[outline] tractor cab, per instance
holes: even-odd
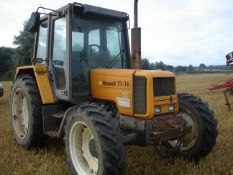
[[[140,66],[134,66],[134,62],[138,63],[140,58],[141,51],[140,50],[140,29],[136,25],[132,31],[132,57],[130,54],[127,23],[129,17],[126,13],[78,3],[74,3],[53,11],[40,18],[37,18],[39,12],[33,13],[30,22],[30,29],[36,33],[36,37],[33,61],[36,65],[44,64],[48,69],[50,78],[53,85],[53,91],[58,102],[65,101],[70,103],[77,104],[83,101],[98,100],[110,102],[114,102],[120,112],[125,115],[136,116],[149,119],[156,115],[164,113],[178,113],[178,103],[175,85],[175,74],[165,71],[153,71],[139,70]]]
[[[36,18],[39,12],[33,13],[30,22],[30,29],[36,33],[36,37],[35,48],[33,58],[33,62],[37,65],[45,64],[49,69],[54,83],[55,91],[57,98],[61,100],[78,101],[76,100],[90,99],[90,92],[89,71],[95,68],[109,68],[124,69],[129,68],[129,56],[130,58],[127,25],[127,21],[130,17],[125,13],[93,6],[74,3],[63,7],[56,11],[52,11],[51,13],[40,18]]]

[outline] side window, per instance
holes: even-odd
[[[59,65],[59,66],[63,65],[64,61],[66,57],[66,18],[61,18],[57,20],[56,20],[54,24],[54,34],[53,51],[53,60],[55,65]]]
[[[39,35],[38,43],[37,56],[35,57],[39,58],[42,58],[44,61],[46,58],[46,50],[47,34],[47,21],[48,20],[44,21],[40,24]]]
[[[95,29],[97,30],[93,30],[89,32],[88,41],[88,43],[89,45],[94,44],[100,45],[100,33],[99,29]]]
[[[73,25],[72,38],[72,92],[74,97],[87,96],[89,95],[89,89],[88,74],[87,60],[85,56],[85,51],[86,53],[85,46],[85,41],[87,34],[85,33],[84,32],[81,26]]]
[[[125,68],[127,67],[127,63],[125,54],[125,50],[122,49],[125,48],[124,43],[124,39],[122,39],[123,35],[120,29],[122,27],[118,26],[116,27],[108,27],[106,31],[107,51],[108,50],[111,60],[116,60],[112,66],[112,68]]]
[[[84,33],[78,32],[72,32],[72,51],[76,51],[81,52],[84,48]]]
[[[120,50],[121,42],[121,35],[118,31],[117,33],[117,29],[113,28],[111,28],[106,31],[107,37],[107,47],[111,55],[111,56],[115,56],[119,54]]]
[[[66,44],[66,18],[64,17],[65,18],[60,18],[54,21],[54,28],[53,47],[53,62],[54,66],[55,80],[57,89],[62,90],[64,90],[66,87],[66,82],[64,66],[65,66],[65,61],[67,60],[66,51],[67,51]]]

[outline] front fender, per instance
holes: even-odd
[[[37,84],[43,104],[52,104],[56,102],[56,99],[54,94],[53,91],[52,85],[49,79],[48,71],[47,66],[42,65],[40,66],[36,66],[32,65],[34,66],[27,66],[17,67],[16,73],[15,76],[15,80],[18,76],[26,74],[32,76]]]

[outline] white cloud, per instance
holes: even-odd
[[[163,61],[167,64],[180,65],[178,64],[187,65],[192,64],[197,65],[203,62],[207,64],[225,64],[225,55],[233,49],[233,27],[231,9],[233,2],[230,0],[168,0],[164,1],[160,0],[144,0],[139,2],[139,24],[142,28],[142,56],[147,57],[152,61]],[[0,20],[2,24],[0,28],[0,45],[12,46],[13,36],[18,34],[19,30],[22,30],[23,22],[30,17],[30,13],[35,10],[40,5],[47,7],[56,9],[70,2],[67,0],[60,1],[50,0],[51,1],[43,0],[20,0],[16,1],[7,1],[1,2]],[[122,0],[103,0],[99,1],[95,0],[81,0],[80,3],[85,3],[123,11],[131,13],[131,26],[133,26],[133,0],[128,1]]]
[[[160,4],[162,6],[154,6],[154,13],[147,13],[145,17],[152,20],[144,21],[144,26],[148,26],[143,28],[143,46],[147,46],[145,50],[143,50],[143,55],[145,55],[149,58],[153,58],[155,62],[161,60],[169,64],[183,64],[187,65],[192,64],[198,65],[202,62],[209,64],[225,64],[225,54],[229,52],[233,49],[233,39],[232,41],[233,32],[228,32],[233,30],[233,23],[231,25],[232,15],[226,16],[226,12],[230,11],[229,1],[224,2],[215,0],[198,0],[194,1],[185,1],[173,10],[171,6],[167,6],[166,3]],[[175,4],[174,0],[172,3]]]

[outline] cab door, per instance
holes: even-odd
[[[51,60],[52,60],[50,68],[53,76],[56,97],[60,100],[69,100],[69,66],[68,62],[69,58],[68,42],[67,21],[67,15],[64,15],[64,16],[57,18],[52,19],[52,28],[51,49]]]

